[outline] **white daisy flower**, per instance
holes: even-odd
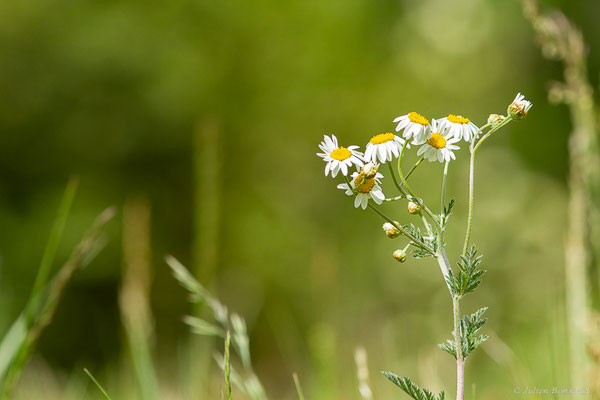
[[[401,138],[392,133],[382,133],[372,137],[366,147],[365,155],[364,157],[365,161],[370,161],[374,163],[378,162],[383,163],[387,161],[391,161],[394,157],[398,157],[405,141]]]
[[[335,177],[340,170],[345,177],[348,173],[348,168],[352,166],[353,164],[359,167],[363,167],[362,153],[356,150],[360,146],[348,146],[347,148],[339,146],[336,136],[332,134],[331,138],[327,136],[324,136],[324,141],[318,146],[324,153],[317,153],[318,156],[322,158],[327,163],[325,167],[325,175],[327,176],[331,170],[331,176]]]
[[[467,118],[457,115],[451,114],[446,117],[436,121],[440,124],[440,130],[448,130],[449,134],[459,139],[459,140],[463,138],[469,143],[478,131],[480,129]]]
[[[441,130],[434,119],[431,129],[432,129],[431,135],[419,149],[417,152],[418,156],[424,155],[425,158],[431,162],[436,161],[445,162],[456,159],[453,150],[457,150],[460,148],[453,144],[460,140],[450,134],[447,130],[445,131]]]
[[[398,132],[404,129],[403,136],[406,140],[413,139],[413,143],[423,142],[428,139],[429,136],[430,122],[420,114],[416,112],[411,112],[407,114],[396,118],[393,122],[398,123],[395,130]]]
[[[377,204],[382,204],[385,197],[381,188],[379,180],[383,178],[382,174],[378,173],[372,178],[367,178],[355,171],[352,175],[351,189],[347,183],[337,185],[337,188],[345,190],[345,194],[350,195],[355,195],[353,190],[357,191],[354,203],[355,208],[361,207],[362,209],[366,209],[368,205],[368,201],[371,199]]]
[[[519,120],[525,117],[527,113],[532,106],[532,103],[526,100],[524,96],[519,92],[513,101],[508,107],[508,112],[515,120]]]

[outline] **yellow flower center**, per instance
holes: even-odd
[[[361,174],[360,174],[355,178],[354,182],[354,186],[359,185],[355,188],[359,193],[363,193],[365,194],[370,192],[373,188],[375,184],[375,178],[366,178]]]
[[[408,115],[409,118],[411,122],[423,125],[424,126],[425,126],[429,125],[429,121],[420,114],[415,112],[410,112]]]
[[[374,144],[375,145],[385,143],[394,140],[395,136],[393,133],[382,133],[384,134],[379,134],[374,136],[370,139],[370,143]]]
[[[432,133],[430,138],[426,142],[436,149],[441,149],[446,147],[446,140],[443,136],[436,133]]]
[[[449,115],[448,115],[447,119],[449,122],[461,124],[466,124],[470,122],[470,120],[461,116],[451,114]]]
[[[340,147],[335,150],[331,152],[330,157],[336,160],[343,161],[351,157],[352,155],[351,150],[350,152],[347,148],[341,147]]]

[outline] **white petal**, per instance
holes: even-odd
[[[367,208],[368,204],[368,200],[369,196],[367,195],[363,195],[362,197],[361,204],[362,202],[361,206],[363,210]]]
[[[340,163],[334,162],[331,169],[332,173],[332,177],[336,177],[337,173],[338,175],[340,165],[338,164]]]

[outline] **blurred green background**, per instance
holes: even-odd
[[[463,303],[465,313],[487,304],[489,344],[468,359],[466,392],[487,399],[512,398],[513,387],[568,385],[563,298],[563,257],[569,117],[566,107],[550,105],[546,93],[548,81],[561,79],[561,65],[543,60],[517,1],[443,0],[220,1],[190,0],[100,1],[24,0],[0,3],[0,327],[4,332],[24,307],[67,178],[77,175],[81,183],[58,258],[63,260],[97,213],[110,204],[122,207],[130,198],[145,198],[151,207],[152,309],[155,321],[154,354],[164,398],[184,398],[185,374],[205,381],[210,394],[193,398],[214,398],[223,384],[216,366],[208,378],[182,368],[190,336],[180,317],[191,312],[184,290],[172,279],[163,258],[171,253],[189,267],[222,301],[247,319],[255,368],[272,399],[295,399],[291,374],[297,371],[308,399],[359,399],[352,355],[356,346],[366,347],[375,398],[400,398],[405,396],[379,374],[382,369],[409,376],[431,390],[455,391],[453,360],[435,346],[450,336],[452,322],[450,301],[436,265],[431,259],[398,264],[390,255],[405,244],[387,239],[374,212],[353,209],[352,201],[334,187],[339,181],[323,175],[324,164],[315,154],[323,134],[335,134],[342,144],[365,144],[372,135],[394,129],[393,118],[415,110],[430,118],[462,113],[481,126],[490,113],[503,113],[518,91],[535,104],[526,120],[513,124],[487,142],[477,161],[474,240],[484,257],[487,274],[480,289]],[[71,283],[19,386],[18,398],[66,398],[65,390],[86,380],[80,368],[90,368],[116,398],[124,398],[133,379],[117,304],[123,257],[122,212],[111,224],[108,248]],[[599,1],[545,1],[541,5],[561,8],[581,29],[588,41],[591,84],[597,86],[600,57]],[[463,148],[450,170],[449,196],[457,202],[448,235],[448,250],[454,263],[463,241],[467,197],[467,152]],[[414,176],[414,189],[437,205],[442,164],[426,164]],[[400,201],[384,207],[402,223],[413,222]],[[206,339],[210,350],[222,351],[222,344]],[[98,398],[94,388],[88,387],[86,398]]]

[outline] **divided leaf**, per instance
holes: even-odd
[[[487,309],[487,306],[478,310],[474,313],[470,315],[466,315],[462,317],[460,322],[461,328],[461,347],[463,360],[474,350],[481,344],[486,341],[489,337],[488,335],[478,335],[479,331],[488,320],[482,317]],[[456,347],[453,340],[449,340],[437,346],[456,358]]]
[[[383,375],[389,380],[395,384],[411,397],[416,400],[445,400],[445,391],[440,392],[437,396],[427,389],[423,389],[414,383],[407,377],[400,377],[397,375],[390,372],[382,372]]]
[[[452,295],[456,295],[461,296],[474,290],[481,282],[481,276],[488,271],[479,269],[478,268],[481,262],[482,256],[478,256],[474,246],[464,255],[461,255],[461,259],[458,263],[458,270],[456,273],[450,270],[446,279],[447,282],[452,292]]]
[[[423,237],[420,229],[413,224],[409,224],[407,225],[403,225],[403,228],[410,234],[420,241],[425,244],[435,253],[437,250],[435,241],[431,240],[431,238],[427,239]],[[411,241],[410,244],[415,247],[412,254],[415,259],[418,259],[432,256],[432,254],[415,242]]]

